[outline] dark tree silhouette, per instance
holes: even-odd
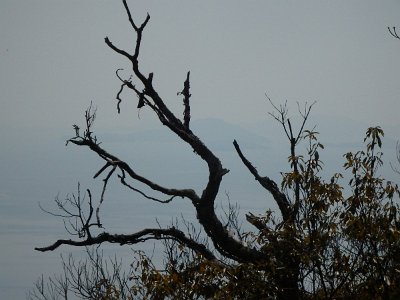
[[[121,83],[117,96],[117,111],[121,111],[122,93],[126,88],[138,97],[138,109],[152,109],[162,124],[179,137],[208,167],[208,178],[200,195],[192,189],[180,189],[164,186],[140,174],[122,158],[112,154],[103,147],[94,134],[93,128],[96,112],[91,106],[86,112],[84,131],[74,124],[75,136],[66,142],[87,148],[104,160],[104,165],[95,173],[94,178],[104,176],[102,192],[97,207],[89,190],[82,197],[80,192],[64,201],[56,200],[62,212],[56,215],[69,219],[68,231],[77,235],[77,239],[61,239],[46,247],[37,247],[38,251],[53,251],[62,245],[83,246],[99,245],[106,242],[131,245],[151,240],[163,241],[167,259],[164,270],[158,270],[145,255],[140,255],[130,279],[132,285],[129,291],[135,296],[152,299],[174,298],[179,299],[249,299],[258,298],[281,299],[338,299],[359,298],[388,299],[393,296],[399,281],[400,268],[398,262],[400,227],[398,206],[393,199],[399,195],[398,186],[377,176],[382,160],[382,128],[370,127],[365,136],[366,150],[345,154],[344,168],[350,171],[349,196],[344,196],[343,187],[339,182],[343,176],[337,172],[326,183],[321,177],[322,163],[319,152],[325,147],[317,141],[318,132],[305,129],[313,104],[298,108],[302,121],[297,132],[289,119],[287,105],[276,106],[270,101],[274,110],[271,116],[280,123],[289,142],[289,157],[290,171],[284,173],[280,186],[269,177],[260,174],[235,140],[233,146],[244,165],[255,179],[277,203],[279,211],[276,216],[270,211],[262,215],[247,214],[246,219],[257,231],[240,233],[234,206],[227,212],[228,226],[216,214],[215,203],[223,178],[228,172],[219,159],[190,128],[190,71],[187,75],[182,91],[184,110],[182,120],[171,111],[153,85],[154,73],[146,75],[139,65],[139,60],[143,33],[150,19],[149,14],[140,25],[134,21],[127,3],[122,0],[129,22],[137,37],[134,52],[130,53],[118,47],[107,36],[104,41],[110,49],[123,56],[130,62],[133,74],[129,79],[122,78],[117,69],[116,74]],[[152,201],[168,203],[177,197],[189,200],[196,212],[197,220],[206,235],[205,240],[187,230],[182,232],[176,225],[165,228],[148,228],[129,234],[115,234],[104,231],[99,213],[110,177],[116,175],[122,185]],[[120,285],[103,275],[99,282],[110,284],[97,299],[119,299],[118,289],[125,291],[126,280]],[[158,198],[148,195],[130,183],[136,182],[160,194]],[[297,147],[302,141],[308,145],[305,155],[298,153]],[[101,263],[96,263],[93,267],[102,270]],[[238,232],[236,236],[231,233],[232,228]],[[395,29],[391,34],[398,38]],[[94,229],[101,229],[97,235]]]

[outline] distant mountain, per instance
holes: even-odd
[[[254,148],[267,148],[269,143],[267,139],[264,137],[240,126],[226,122],[220,119],[212,118],[193,120],[190,125],[191,130],[208,146],[213,150],[218,151],[229,151],[234,150],[232,143],[234,139],[238,140],[241,144],[246,145],[247,149]],[[163,144],[176,143],[178,142],[178,138],[165,127],[160,125],[158,128],[151,128],[122,133],[120,132],[107,132],[97,133],[101,141],[115,143],[133,143],[137,144],[143,142],[155,142]]]
[[[266,138],[240,126],[226,122],[222,120],[213,118],[194,120],[191,125],[192,131],[196,134],[208,145],[213,149],[217,151],[234,151],[234,148],[232,144],[235,139],[241,144],[244,145],[248,149],[263,149],[267,148],[269,143]]]

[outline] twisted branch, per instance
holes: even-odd
[[[98,245],[106,242],[111,243],[117,243],[121,245],[129,245],[141,243],[150,240],[156,240],[169,239],[174,240],[191,249],[202,255],[207,259],[212,260],[216,260],[214,254],[203,245],[188,237],[181,231],[173,227],[166,229],[162,229],[158,228],[154,229],[147,229],[131,234],[111,234],[106,232],[102,233],[95,237],[91,237],[83,241],[67,240],[60,239],[50,246],[34,248],[35,250],[43,252],[55,250],[62,245],[81,246],[85,246]]]

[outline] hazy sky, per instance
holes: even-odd
[[[347,117],[357,121],[393,126],[398,125],[398,82],[400,41],[394,39],[387,33],[387,26],[397,25],[400,13],[400,1],[252,1],[251,6],[243,1],[129,1],[135,18],[142,21],[149,11],[151,20],[144,34],[141,61],[143,72],[155,72],[155,83],[168,103],[180,113],[182,101],[175,95],[182,87],[186,72],[192,70],[193,118],[214,117],[239,123],[263,119],[270,108],[265,100],[265,92],[276,102],[319,101],[314,112],[332,116]],[[134,38],[122,5],[116,1],[3,1],[0,5],[1,44],[0,48],[1,88],[1,128],[20,129],[66,128],[92,99],[100,108],[99,112],[105,115],[100,122],[115,124],[114,98],[119,85],[113,72],[118,68],[126,68],[128,77],[129,65],[125,59],[114,53],[103,43],[107,35],[115,44],[128,50],[133,48]],[[126,114],[134,113],[134,106],[130,106]]]
[[[317,102],[310,122],[318,125],[325,140],[334,143],[361,141],[365,127],[379,125],[387,131],[391,149],[399,138],[400,42],[389,35],[387,26],[400,26],[400,1],[147,1],[128,1],[134,17],[140,23],[149,12],[151,19],[144,33],[140,62],[144,74],[154,72],[154,84],[167,104],[181,117],[182,111],[181,97],[176,94],[182,89],[187,70],[191,70],[192,116],[194,120],[214,118],[251,130],[273,141],[277,137],[272,134],[277,127],[266,113],[272,109],[266,99],[266,93],[278,104],[286,100],[295,115],[297,102]],[[130,75],[127,61],[107,47],[104,42],[106,35],[116,45],[127,50],[133,50],[135,38],[122,5],[119,1],[86,0],[82,1],[26,1],[0,0],[0,210],[9,217],[0,222],[0,231],[7,239],[0,238],[0,263],[9,262],[11,277],[4,273],[4,265],[0,265],[0,282],[1,295],[6,295],[5,287],[25,269],[14,262],[23,257],[40,258],[27,250],[13,251],[21,240],[12,238],[13,226],[24,225],[21,230],[36,226],[31,224],[23,201],[29,201],[30,209],[37,209],[36,202],[50,200],[57,192],[68,193],[80,178],[90,178],[98,164],[91,161],[87,152],[64,148],[64,141],[72,131],[71,124],[83,122],[83,112],[92,100],[98,108],[97,130],[104,135],[115,139],[117,133],[140,132],[157,126],[153,114],[144,108],[138,116],[136,96],[125,94],[121,115],[117,116],[115,97],[120,85],[114,73],[117,68],[124,68],[126,77]],[[140,159],[144,169],[148,162],[155,169],[155,161],[144,154]],[[119,148],[125,144],[113,143],[112,147],[121,153],[130,152]],[[142,152],[157,156],[156,151],[142,148]],[[90,167],[82,167],[82,161],[88,162]]]

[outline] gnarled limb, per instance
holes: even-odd
[[[131,78],[124,80],[117,74],[122,83],[117,95],[118,102],[117,107],[119,111],[120,97],[122,90],[126,87],[133,91],[142,103],[154,111],[162,124],[166,126],[193,149],[207,165],[209,174],[207,183],[199,197],[193,189],[171,189],[160,185],[136,173],[129,164],[108,152],[103,148],[92,133],[91,128],[94,118],[90,113],[86,112],[86,131],[82,137],[76,129],[76,136],[67,141],[79,146],[86,146],[104,160],[106,164],[94,175],[97,177],[108,169],[112,168],[104,180],[103,195],[109,178],[115,170],[121,171],[122,184],[131,187],[125,181],[129,176],[132,180],[140,182],[153,190],[172,197],[184,197],[190,199],[196,210],[198,220],[218,251],[228,258],[243,262],[258,262],[267,260],[265,254],[257,250],[245,246],[230,235],[216,214],[214,204],[217,197],[222,179],[229,171],[223,167],[219,159],[189,128],[190,116],[189,89],[190,85],[188,72],[182,93],[184,97],[184,103],[185,109],[183,122],[171,112],[153,86],[154,76],[152,72],[147,76],[140,70],[138,60],[143,31],[150,18],[149,14],[143,23],[139,26],[134,22],[125,0],[122,0],[128,15],[129,21],[136,33],[136,42],[134,54],[130,54],[114,45],[109,39],[105,37],[105,42],[111,49],[127,58],[131,63],[134,76],[143,87],[138,89],[133,83]],[[62,244],[68,244],[77,246],[104,242],[133,243],[155,237],[156,231],[145,231],[151,236],[143,237],[143,232],[128,236],[120,235],[101,234],[96,238],[89,239],[82,241],[60,240],[50,247],[39,249],[53,249]],[[161,230],[156,232],[169,238],[178,238],[176,231],[167,233]]]
[[[162,124],[166,126],[182,140],[188,144],[207,164],[209,172],[209,177],[208,182],[200,197],[196,198],[193,193],[188,193],[187,190],[179,190],[182,192],[178,196],[182,195],[191,199],[197,211],[197,218],[207,234],[213,242],[216,249],[228,257],[240,261],[257,261],[266,259],[263,253],[244,247],[241,243],[230,236],[215,213],[214,204],[223,176],[229,171],[222,166],[219,159],[205,145],[194,133],[189,130],[189,120],[190,105],[188,100],[190,96],[189,89],[190,85],[188,72],[183,91],[185,111],[183,122],[173,114],[153,87],[153,72],[148,76],[144,75],[139,68],[138,58],[142,35],[144,29],[149,19],[149,15],[141,26],[137,26],[133,20],[130,12],[125,0],[123,2],[130,22],[135,31],[137,36],[136,40],[135,53],[131,55],[115,46],[107,37],[105,40],[106,44],[113,50],[129,59],[132,65],[133,72],[144,88],[141,92],[136,89],[135,94],[141,93],[146,99],[146,103],[157,115]],[[122,163],[118,162],[130,176],[134,179],[144,182],[144,178],[139,178]],[[133,84],[127,84],[125,85],[132,88]],[[151,184],[146,184],[151,187]]]
[[[102,200],[104,195],[105,190],[108,180],[114,171],[118,168],[123,174],[123,178],[127,173],[132,179],[142,183],[154,190],[170,196],[179,197],[186,197],[193,201],[199,201],[199,198],[193,189],[175,189],[167,188],[157,184],[150,180],[138,174],[132,169],[128,163],[111,154],[101,147],[99,143],[92,136],[92,129],[94,118],[88,111],[85,114],[87,127],[83,136],[78,135],[68,140],[67,143],[72,143],[79,146],[87,146],[107,163],[93,176],[96,178],[109,168],[112,168],[104,180],[102,195]],[[87,118],[92,121],[88,123]],[[91,134],[86,134],[87,132]]]
[[[91,237],[85,240],[76,241],[71,239],[67,240],[60,239],[50,246],[34,248],[35,250],[43,252],[55,250],[62,245],[81,246],[85,246],[98,245],[106,242],[111,243],[117,243],[121,245],[136,244],[150,240],[154,240],[171,239],[176,241],[200,254],[210,260],[215,260],[216,258],[213,253],[202,244],[197,242],[194,240],[189,238],[181,231],[173,227],[172,228],[164,229],[157,228],[153,229],[147,229],[131,234],[112,234],[104,232],[95,237]]]

